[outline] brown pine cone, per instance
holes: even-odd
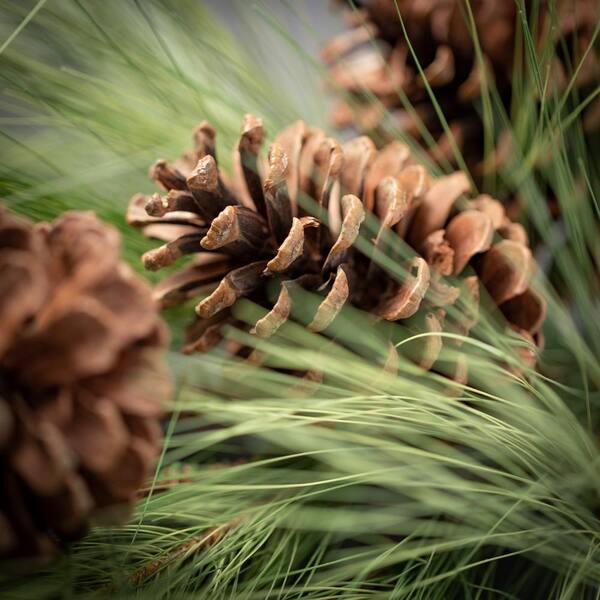
[[[261,337],[271,336],[289,318],[295,289],[305,288],[323,297],[307,329],[317,332],[327,329],[347,302],[375,315],[377,320],[401,321],[418,331],[468,333],[478,320],[480,282],[512,326],[529,338],[538,334],[545,311],[544,301],[528,286],[534,266],[524,227],[507,219],[501,203],[485,195],[467,201],[463,196],[470,189],[467,177],[460,172],[434,180],[413,160],[407,146],[395,141],[378,152],[368,137],[359,137],[343,145],[299,121],[281,131],[270,146],[268,165],[263,169],[259,152],[265,135],[261,120],[246,114],[234,156],[235,176],[230,184],[218,168],[214,153],[215,131],[205,122],[195,132],[196,148],[174,167],[161,160],[152,167],[150,174],[168,193],[132,197],[128,213],[129,224],[142,227],[147,235],[167,242],[142,256],[145,266],[153,271],[170,265],[184,255],[194,255],[189,265],[164,278],[155,289],[156,298],[165,308],[206,294],[196,307],[198,319],[189,329],[185,352],[208,350],[221,342],[223,326],[235,321],[231,309],[239,298],[247,297],[270,311],[254,325],[252,332]],[[394,246],[404,277],[395,279],[354,246],[360,233],[382,251]],[[433,368],[442,346],[441,336],[425,337],[417,359],[424,368]]]
[[[0,418],[0,557],[32,556],[53,553],[62,542],[81,537],[93,517],[109,516],[118,507],[129,507],[151,470],[160,444],[161,401],[168,399],[168,378],[160,355],[167,338],[148,286],[119,259],[120,239],[117,231],[99,221],[91,212],[67,213],[52,224],[34,225],[0,206]]]
[[[403,106],[399,92],[404,93],[436,143],[431,153],[435,160],[446,159],[454,163],[452,147],[434,108],[405,38],[394,0],[361,0],[359,9],[348,13],[352,29],[333,38],[322,50],[322,57],[328,68],[330,81],[337,90],[345,92],[353,102],[342,99],[335,105],[331,118],[337,127],[355,126],[359,131],[377,131],[385,137],[387,133],[380,127],[389,110],[396,125],[419,140],[423,134],[415,119]],[[464,2],[460,0],[398,0],[398,6],[411,44],[467,164],[473,173],[481,173],[483,152],[483,127],[475,103],[481,94],[482,73],[473,45]],[[600,13],[598,0],[559,0],[557,4],[558,27],[552,28],[552,19],[545,3],[541,3],[537,21],[540,46],[552,39],[558,48],[552,67],[550,84],[564,91],[569,83],[569,75],[579,63],[591,42]],[[471,0],[470,4],[489,83],[493,82],[506,108],[510,109],[512,73],[515,59],[515,40],[518,18],[515,0]],[[592,50],[586,58],[575,82],[580,91],[592,91],[600,81],[600,53]],[[586,112],[585,123],[590,129],[599,125],[600,99]]]

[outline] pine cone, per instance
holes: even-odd
[[[500,203],[485,194],[467,202],[461,197],[469,191],[468,178],[460,172],[433,180],[411,157],[408,147],[395,141],[378,152],[368,137],[359,137],[343,145],[299,121],[282,130],[271,144],[264,172],[259,151],[265,134],[260,120],[247,114],[234,156],[235,176],[230,184],[218,169],[214,151],[215,131],[205,122],[195,132],[196,149],[174,168],[161,159],[149,173],[168,193],[132,197],[128,213],[129,224],[142,227],[147,235],[167,242],[142,256],[145,266],[153,271],[170,265],[184,255],[193,255],[192,263],[162,280],[155,289],[156,299],[165,307],[207,294],[196,306],[197,320],[189,329],[185,352],[204,351],[221,342],[223,326],[236,320],[231,309],[239,298],[247,297],[270,311],[254,325],[251,331],[262,338],[274,334],[290,315],[295,289],[305,288],[324,297],[307,328],[315,332],[326,330],[346,303],[375,314],[377,320],[401,321],[411,327],[430,332],[453,331],[466,335],[478,320],[480,282],[487,288],[488,295],[515,328],[530,338],[538,334],[545,311],[544,301],[528,286],[534,265],[523,226],[509,221]],[[366,228],[374,213],[380,220],[373,245],[385,250],[392,230],[404,241],[404,278],[399,282],[354,247],[360,232],[371,238]],[[425,369],[433,368],[442,346],[441,336],[426,337],[416,359]],[[303,207],[311,205],[310,215]],[[330,226],[323,223],[327,214]]]
[[[35,225],[11,214],[0,204],[0,418],[0,557],[44,555],[55,551],[62,542],[78,538],[85,532],[92,518],[132,503],[139,488],[148,476],[160,444],[160,403],[168,394],[168,379],[159,355],[167,337],[148,288],[119,258],[120,238],[116,230],[101,223],[92,213],[67,213],[52,224]]]
[[[352,125],[363,131],[375,131],[387,136],[380,126],[389,110],[399,128],[419,139],[423,134],[414,118],[403,106],[399,92],[404,93],[436,143],[431,152],[435,160],[446,159],[454,163],[452,147],[434,108],[405,38],[394,0],[364,0],[358,3],[361,8],[348,14],[352,29],[333,38],[322,50],[322,58],[328,66],[331,84],[353,98],[352,109],[346,100],[340,100],[334,107],[332,121],[340,128]],[[463,0],[398,0],[398,6],[411,44],[467,164],[474,174],[483,170],[483,127],[475,102],[481,94],[482,72],[474,49]],[[470,4],[486,70],[487,81],[493,82],[506,108],[511,108],[511,76],[515,59],[515,40],[517,21],[516,3],[511,0],[471,0]],[[569,75],[579,63],[591,42],[599,15],[599,6],[596,0],[560,0],[557,4],[558,27],[552,29],[551,16],[544,3],[540,3],[537,34],[541,44],[552,38],[558,49],[552,69],[551,84],[564,91],[569,83]],[[584,98],[583,89],[592,91],[600,82],[600,55],[593,51],[588,54],[575,81]],[[599,126],[600,99],[587,112],[584,122],[591,129]],[[560,35],[565,41],[560,46]]]

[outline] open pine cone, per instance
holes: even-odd
[[[281,131],[270,146],[264,174],[259,152],[265,135],[260,119],[246,114],[234,156],[235,176],[229,184],[215,162],[215,130],[204,121],[194,132],[196,148],[173,166],[160,159],[149,173],[168,193],[132,197],[128,213],[129,224],[142,227],[147,235],[167,242],[142,256],[145,266],[153,271],[170,265],[184,255],[194,255],[189,265],[164,278],[155,289],[156,299],[165,307],[205,294],[196,307],[197,320],[188,330],[187,352],[207,350],[221,342],[223,326],[234,321],[231,308],[239,298],[246,297],[270,310],[251,330],[258,336],[269,337],[288,319],[292,306],[292,291],[299,287],[319,293],[323,298],[307,328],[315,332],[326,330],[347,302],[371,313],[379,320],[400,321],[422,331],[468,333],[478,320],[480,283],[511,325],[530,340],[538,333],[546,310],[543,300],[528,286],[534,266],[524,227],[507,219],[501,203],[485,195],[467,201],[463,196],[470,189],[467,177],[460,172],[434,180],[412,159],[407,146],[394,141],[379,152],[368,137],[358,137],[341,146],[322,132],[299,121]],[[404,240],[404,278],[399,282],[353,246],[360,232],[365,233],[370,212],[379,218],[373,244],[383,249],[392,230]],[[425,369],[433,368],[442,346],[441,336],[425,337],[417,360]],[[311,215],[302,209],[312,202]],[[322,221],[327,214],[329,227]]]
[[[168,398],[168,379],[160,355],[167,338],[149,289],[119,258],[120,238],[116,230],[101,223],[92,213],[67,213],[53,223],[36,225],[17,217],[0,205],[0,424],[0,557],[32,556],[53,553],[61,542],[81,537],[93,516],[112,516],[116,507],[129,507],[151,470],[160,444],[161,402]]]
[[[333,38],[322,50],[322,58],[328,66],[330,80],[336,89],[345,92],[353,99],[352,106],[343,98],[335,105],[332,117],[338,127],[354,126],[360,131],[378,131],[385,136],[380,126],[388,111],[401,129],[418,138],[423,134],[413,116],[403,107],[399,92],[404,93],[425,127],[437,143],[431,152],[434,159],[444,158],[454,163],[452,147],[434,108],[405,38],[394,0],[361,0],[358,10],[348,12],[351,29]],[[462,0],[398,0],[398,5],[410,42],[445,117],[459,149],[473,173],[482,171],[483,129],[476,105],[481,92],[482,74],[472,41],[465,4]],[[552,28],[552,19],[545,3],[540,3],[537,34],[541,44],[551,38],[558,48],[551,70],[551,84],[564,92],[569,82],[568,74],[576,68],[589,46],[600,14],[600,6],[596,0],[557,0],[557,27]],[[515,59],[515,40],[518,17],[514,0],[471,0],[470,4],[488,79],[493,82],[506,108],[510,108],[511,76]],[[585,90],[592,91],[600,82],[600,55],[592,50],[585,59],[575,80],[583,98]],[[591,130],[600,127],[600,99],[585,114],[584,122]]]

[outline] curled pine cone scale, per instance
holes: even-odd
[[[196,135],[196,150],[176,167],[159,160],[149,172],[165,190],[165,194],[135,195],[130,202],[127,221],[166,243],[144,254],[143,262],[150,270],[169,266],[186,254],[192,256],[190,263],[162,280],[155,289],[156,298],[165,308],[204,295],[196,306],[197,320],[190,326],[184,352],[205,351],[222,342],[224,325],[235,322],[233,307],[240,298],[249,298],[269,311],[250,328],[259,337],[272,336],[291,316],[296,289],[307,289],[322,298],[306,327],[318,333],[328,328],[346,304],[366,310],[378,320],[399,321],[429,332],[451,331],[465,336],[477,324],[480,292],[483,288],[512,326],[529,340],[538,339],[546,303],[529,286],[534,265],[523,226],[509,220],[500,202],[484,194],[468,200],[469,179],[461,172],[434,179],[414,160],[405,145],[395,141],[379,151],[367,137],[359,137],[343,145],[299,121],[280,132],[270,146],[266,163],[259,153],[264,134],[261,120],[246,114],[234,156],[234,176],[228,185],[214,158],[214,130],[204,122],[196,131],[211,131],[210,144]],[[402,277],[394,277],[372,260],[372,250],[358,250],[357,243],[360,237],[385,253],[393,239],[402,246]],[[442,347],[441,336],[430,336],[424,341],[419,364],[432,369]]]
[[[0,556],[11,557],[51,553],[64,541],[81,537],[93,519],[119,506],[128,507],[151,470],[160,442],[161,403],[168,395],[168,379],[160,355],[167,338],[149,288],[120,259],[120,237],[114,229],[101,223],[92,213],[67,213],[52,224],[34,224],[13,215],[0,205],[0,438],[0,475],[3,490],[0,499]]]

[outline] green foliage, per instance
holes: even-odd
[[[62,559],[36,568],[36,577],[24,576],[21,568],[0,575],[0,592],[8,598],[83,597],[349,599],[394,598],[590,598],[600,584],[599,455],[594,435],[600,415],[600,363],[598,195],[600,175],[591,140],[583,135],[579,110],[600,92],[579,99],[573,86],[560,97],[548,84],[551,49],[536,50],[526,21],[521,21],[519,38],[530,68],[515,78],[513,109],[506,115],[492,86],[481,107],[490,141],[508,124],[515,144],[510,162],[485,183],[500,196],[518,193],[525,209],[523,222],[538,245],[538,286],[549,302],[545,349],[540,358],[540,371],[520,371],[514,341],[500,331],[495,315],[484,314],[475,339],[465,339],[460,351],[469,357],[470,384],[467,388],[401,360],[396,372],[384,369],[390,335],[353,310],[343,314],[327,337],[310,334],[299,325],[287,324],[276,339],[256,345],[264,364],[256,368],[217,352],[195,357],[170,356],[178,391],[157,472],[129,524],[118,528],[97,527]],[[306,96],[318,97],[319,66],[300,49],[267,4],[252,8],[239,4],[254,28],[250,37],[234,40],[198,2],[166,0],[94,2],[59,0],[34,3],[1,2],[0,51],[1,98],[0,197],[11,207],[35,219],[48,219],[67,209],[92,209],[123,231],[125,256],[136,268],[147,243],[123,222],[127,201],[134,192],[152,190],[145,169],[158,157],[176,157],[195,123],[206,118],[217,128],[220,160],[226,166],[244,112],[262,115],[270,133],[297,117],[322,126],[323,112],[284,89],[261,68],[250,41],[265,35],[296,51],[307,72]],[[401,276],[392,242],[389,253],[376,257],[383,267]],[[300,381],[291,373],[319,368],[323,382]],[[238,318],[250,322],[260,308],[241,303]],[[548,195],[556,197],[563,217],[553,221],[547,206]],[[187,313],[183,310],[167,315],[174,331],[179,331]],[[232,328],[229,339],[255,345],[256,340]],[[402,346],[418,340],[396,328],[392,333]],[[285,6],[305,28],[301,6]],[[448,349],[444,355],[450,370],[458,357]],[[374,251],[367,235],[359,241],[366,253]]]

